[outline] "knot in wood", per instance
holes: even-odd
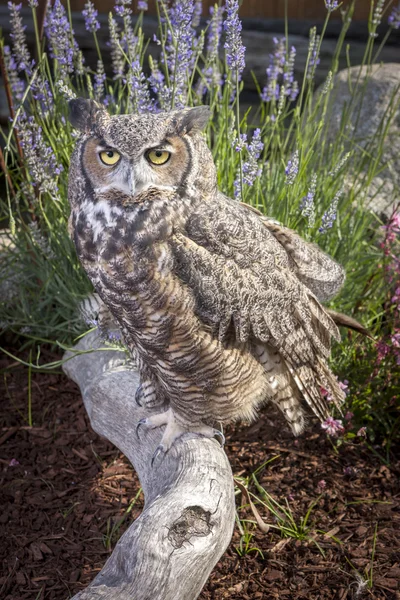
[[[200,537],[204,537],[210,534],[212,529],[210,522],[211,513],[198,506],[192,506],[184,509],[180,517],[174,522],[169,531],[168,538],[171,543],[176,549],[182,547],[184,543],[189,541],[192,536]]]

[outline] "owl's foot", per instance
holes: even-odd
[[[222,432],[210,426],[204,425],[200,425],[192,427],[184,427],[176,422],[173,410],[170,409],[163,413],[156,414],[140,420],[137,425],[136,430],[138,436],[141,426],[151,429],[166,425],[161,441],[156,449],[151,461],[152,467],[158,456],[162,459],[172,446],[176,440],[186,433],[194,433],[203,437],[213,438],[218,436],[222,447],[225,442],[225,438]]]

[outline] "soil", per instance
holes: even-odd
[[[259,482],[270,495],[283,506],[288,505],[298,523],[314,502],[304,539],[284,538],[277,528],[266,534],[250,525],[248,544],[237,527],[230,546],[214,569],[201,595],[200,600],[240,599],[341,600],[356,598],[400,599],[400,460],[394,454],[387,465],[360,440],[337,449],[317,425],[297,440],[282,427],[282,422],[269,408],[254,425],[233,427],[228,431],[226,449],[235,477],[247,477],[264,463],[273,458],[257,475]],[[0,396],[3,400],[0,421],[1,557],[0,598],[7,600],[65,600],[84,588],[101,569],[118,538],[142,510],[143,499],[135,472],[121,453],[108,442],[95,434],[89,424],[77,386],[61,374],[31,374],[32,427],[28,425],[28,371],[2,355],[0,369],[8,367],[0,382]],[[273,526],[277,521],[259,504],[260,515]],[[248,509],[242,508],[239,517],[254,519]],[[243,501],[238,493],[237,506]]]

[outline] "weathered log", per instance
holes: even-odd
[[[157,460],[151,468],[151,458],[160,440],[163,428],[156,430],[141,430],[138,438],[135,424],[151,412],[137,405],[134,398],[139,381],[138,373],[126,364],[125,353],[106,349],[72,357],[73,353],[67,352],[65,358],[71,358],[64,365],[64,372],[79,385],[87,412],[93,429],[116,445],[132,463],[138,475],[145,497],[145,505],[142,513],[122,536],[102,570],[88,587],[74,596],[74,600],[115,599],[126,600],[191,600],[198,597],[212,569],[230,542],[234,525],[235,511],[232,473],[227,457],[217,441],[186,434],[177,441],[161,462]],[[105,347],[97,332],[92,332],[77,343],[76,350],[83,351]]]

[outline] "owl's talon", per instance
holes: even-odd
[[[220,444],[221,448],[223,448],[225,444],[225,437],[222,431],[215,429],[214,429],[213,433],[214,437],[220,438]]]
[[[141,418],[137,424],[136,429],[136,434],[139,439],[139,433],[140,427],[146,425],[147,419],[148,418]]]
[[[156,449],[152,457],[151,462],[151,467],[155,466],[154,465],[154,463],[159,456],[162,455],[162,459],[163,459],[167,452],[163,445],[159,445]]]
[[[141,402],[140,401],[140,397],[142,393],[142,385],[140,384],[137,389],[135,393],[135,401],[138,406],[141,407],[143,406]]]

